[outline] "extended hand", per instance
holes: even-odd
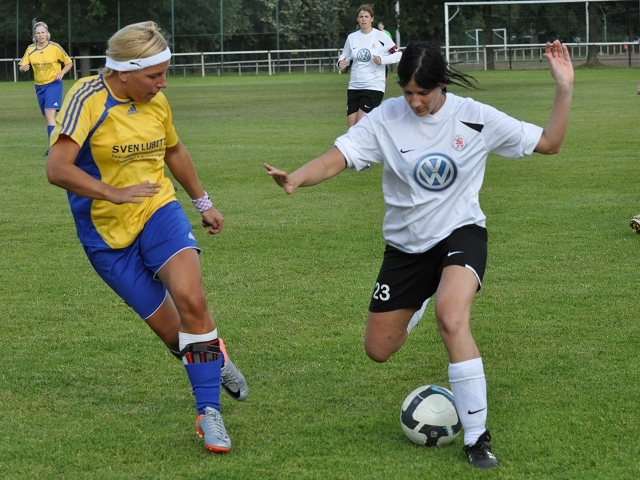
[[[263,164],[267,171],[268,175],[270,175],[277,184],[284,189],[285,193],[292,194],[295,189],[295,187],[290,181],[288,174],[284,171],[264,163]]]
[[[544,56],[549,60],[550,72],[557,84],[572,85],[574,80],[574,75],[573,66],[566,46],[562,44],[559,40],[556,40],[552,43],[547,42]]]

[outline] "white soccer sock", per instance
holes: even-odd
[[[218,338],[217,328],[211,332],[204,334],[192,334],[186,333],[179,331],[179,347],[181,352],[188,344],[206,342],[214,340]],[[186,359],[182,359],[185,364],[187,363]]]
[[[486,381],[481,357],[471,360],[450,364],[448,368],[449,380],[458,412],[464,431],[464,445],[475,444],[480,435],[486,430],[487,408]]]
[[[429,298],[427,298],[420,309],[415,312],[410,321],[407,327],[407,333],[410,333],[412,330],[419,322],[424,313],[426,308],[429,301]]]

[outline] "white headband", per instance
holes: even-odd
[[[135,71],[154,66],[167,61],[171,58],[171,51],[167,47],[164,51],[152,56],[140,59],[134,59],[126,61],[117,61],[108,56],[108,52],[107,51],[106,64],[106,68],[110,68],[110,69],[123,72],[130,71]]]

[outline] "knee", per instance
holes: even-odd
[[[181,318],[186,314],[196,316],[201,316],[208,311],[206,300],[203,292],[193,291],[184,291],[172,292],[171,295],[176,305],[176,306]]]
[[[368,342],[365,338],[364,346],[365,352],[370,359],[378,363],[383,363],[387,361],[391,356],[394,352],[380,345],[373,345],[372,342]]]
[[[55,125],[56,110],[49,109],[45,109],[45,111],[44,115],[45,119],[49,125]]]
[[[465,322],[465,317],[454,312],[453,311],[436,311],[436,318],[440,334],[444,337],[454,338],[467,331],[468,329],[468,318]]]
[[[451,338],[455,337],[459,334],[461,330],[460,325],[454,322],[448,321],[438,322],[439,331],[441,335]]]

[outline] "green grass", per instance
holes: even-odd
[[[321,185],[285,196],[264,173],[263,161],[290,170],[326,151],[345,129],[346,75],[326,74],[171,79],[167,91],[179,135],[192,154],[205,187],[225,217],[225,232],[215,237],[205,236],[183,190],[179,192],[203,249],[201,257],[209,304],[232,355],[250,382],[251,394],[244,404],[223,396],[223,415],[234,446],[228,455],[209,454],[193,431],[193,400],[184,370],[146,326],[95,276],[78,243],[64,192],[48,184],[44,174],[45,130],[30,83],[0,83],[0,346],[0,477],[14,479],[284,479],[494,478],[501,479],[636,479],[640,470],[640,399],[637,296],[640,291],[640,239],[627,224],[640,209],[638,189],[638,69],[577,69],[572,119],[562,153],[552,157],[536,156],[519,161],[490,156],[481,202],[489,221],[489,263],[484,286],[474,305],[472,327],[484,358],[490,406],[489,423],[501,467],[491,472],[475,472],[464,462],[461,437],[449,448],[427,449],[412,446],[401,431],[398,416],[403,397],[422,383],[447,384],[447,358],[429,309],[401,351],[383,365],[367,360],[362,345],[366,309],[384,247],[380,231],[383,210],[379,168],[357,174],[347,172]],[[532,123],[545,126],[555,88],[548,71],[474,72],[483,90],[461,92]],[[400,94],[390,77],[387,97]]]

